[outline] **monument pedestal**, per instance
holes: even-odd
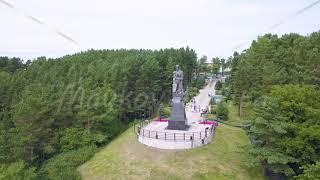
[[[185,130],[187,127],[187,121],[186,117],[184,104],[182,100],[182,97],[174,97],[172,101],[172,111],[170,119],[168,123],[168,129],[177,130]]]

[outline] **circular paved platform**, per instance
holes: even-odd
[[[186,130],[182,131],[178,130],[172,130],[166,129],[169,123],[165,122],[160,122],[154,121],[142,128],[138,131],[140,132],[138,138],[140,142],[148,146],[163,149],[188,149],[193,148],[207,144],[211,141],[214,131],[214,126],[210,125],[200,124],[198,123],[190,124],[190,127]]]
[[[138,141],[148,146],[163,149],[188,149],[198,147],[207,144],[211,141],[214,134],[215,126],[206,124],[199,124],[202,119],[199,112],[192,112],[190,107],[187,103],[186,110],[186,114],[188,121],[189,128],[183,131],[179,130],[171,130],[167,129],[168,122],[164,122],[154,121],[144,126],[141,126],[138,130]],[[214,95],[214,89],[215,81],[208,85],[200,91],[199,95],[195,97],[196,105],[200,105],[202,107],[206,107],[209,103],[211,97],[208,96],[209,92]]]

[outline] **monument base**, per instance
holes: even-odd
[[[185,130],[187,127],[187,121],[186,117],[184,104],[181,97],[174,97],[172,103],[172,111],[170,119],[168,123],[168,129],[177,130]]]
[[[188,126],[187,126],[185,121],[178,121],[170,120],[168,121],[168,125],[167,129],[174,130],[186,130]]]

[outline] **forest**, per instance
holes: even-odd
[[[249,104],[253,105],[254,114],[246,119],[246,130],[252,141],[252,145],[244,147],[244,152],[247,156],[246,160],[248,165],[255,166],[259,163],[263,163],[267,167],[273,171],[282,174],[285,178],[310,179],[320,179],[320,62],[320,32],[315,32],[307,36],[303,36],[296,34],[287,34],[280,37],[276,35],[268,34],[260,37],[251,43],[251,47],[240,53],[235,53],[227,61],[228,66],[231,67],[231,75],[226,81],[226,87],[225,94],[227,98],[237,104],[239,115],[243,117],[243,111]]]
[[[134,120],[153,116],[161,103],[167,104],[171,98],[172,73],[175,65],[179,64],[184,72],[186,86],[192,86],[191,82],[197,69],[197,57],[195,51],[188,47],[177,49],[149,50],[91,50],[55,59],[40,57],[32,61],[24,61],[18,58],[0,57],[0,179],[81,179],[75,168],[92,157],[99,147],[105,145],[131,125]]]
[[[249,167],[262,165],[273,172],[278,173],[285,179],[320,179],[320,31],[306,36],[292,33],[281,36],[266,34],[253,41],[249,48],[241,52],[236,52],[228,59],[213,58],[211,69],[204,64],[209,60],[204,56],[198,60],[195,51],[189,48],[154,50],[91,50],[55,59],[40,57],[32,61],[24,61],[18,58],[0,57],[0,179],[81,179],[76,168],[92,157],[99,148],[109,143],[118,135],[132,125],[135,120],[153,117],[161,106],[170,103],[171,94],[172,72],[176,64],[180,65],[186,78],[184,84],[189,88],[188,100],[204,85],[204,79],[198,74],[219,74],[221,69],[231,68],[230,74],[223,84],[219,83],[216,87],[223,96],[237,107],[239,116],[244,118],[243,126],[251,140],[251,144],[241,147],[245,156],[244,160]],[[252,106],[253,113],[246,117],[245,110]]]

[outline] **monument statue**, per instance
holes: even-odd
[[[183,93],[183,71],[181,71],[179,65],[175,65],[176,69],[174,72],[173,77],[173,94],[180,95]]]
[[[183,130],[187,128],[186,122],[187,122],[184,104],[183,99],[184,95],[183,84],[183,71],[181,71],[179,65],[175,65],[175,70],[173,74],[172,94],[172,112],[170,117],[170,121],[168,123],[168,129],[179,130]]]

